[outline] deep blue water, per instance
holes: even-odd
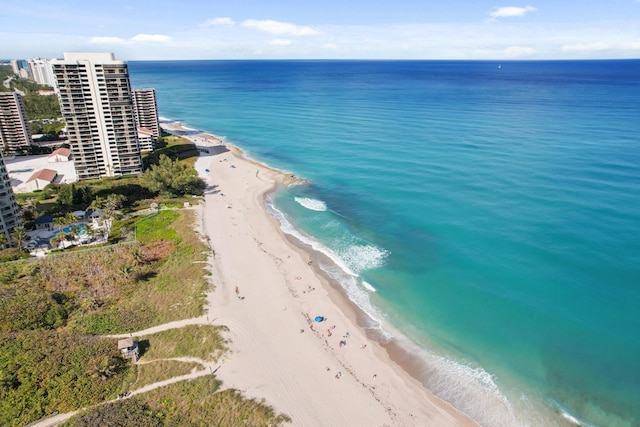
[[[347,294],[372,316],[371,326],[402,345],[423,366],[419,378],[435,392],[485,425],[563,425],[570,415],[587,424],[607,426],[640,426],[640,60],[598,61],[502,62],[422,61],[212,61],[130,62],[132,86],[156,88],[161,115],[223,137],[263,162],[309,179],[309,185],[280,190],[271,200],[273,212],[283,223],[283,228],[332,256],[341,267],[323,265],[344,287]]]

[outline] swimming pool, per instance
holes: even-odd
[[[78,236],[83,236],[87,234],[87,226],[84,224],[76,224],[74,225],[70,225],[62,228],[62,233],[63,231],[66,235],[67,234],[71,233],[73,227],[75,226],[79,227]]]

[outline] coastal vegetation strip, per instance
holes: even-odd
[[[212,362],[217,361],[226,349],[226,340],[221,336],[220,332],[226,331],[227,327],[208,325],[188,325],[181,328],[164,331],[151,335],[139,338],[139,342],[141,347],[141,353],[140,361],[174,358],[188,357],[197,358],[206,362]]]
[[[287,416],[277,414],[261,400],[244,398],[237,390],[220,390],[221,383],[212,376],[208,375],[190,381],[168,385],[124,400],[112,402],[75,416],[63,425],[69,427],[80,427],[100,425],[141,426],[214,425],[223,427],[230,426],[272,426],[291,421]]]
[[[217,416],[216,425],[236,425],[239,419],[248,425],[274,425],[287,420],[260,401],[244,399],[239,392],[231,390],[219,391],[219,383],[210,374],[212,365],[225,351],[225,341],[220,335],[221,326],[193,325],[140,337],[140,365],[132,365],[118,350],[116,339],[105,334],[127,333],[185,319],[203,317],[209,271],[204,268],[210,251],[194,228],[194,211],[184,208],[184,193],[174,187],[151,190],[141,185],[139,176],[84,184],[75,189],[69,185],[68,205],[58,203],[59,194],[49,194],[54,199],[43,207],[65,212],[98,197],[107,198],[114,194],[122,195],[121,212],[114,216],[109,243],[93,250],[63,251],[58,255],[37,259],[26,259],[0,264],[0,384],[0,425],[16,426],[25,425],[49,415],[90,408],[82,417],[89,417],[91,425],[103,425],[112,419],[114,407],[118,425],[131,425],[128,420],[151,414],[163,425],[183,424],[182,420],[210,424]],[[124,401],[109,403],[126,392],[142,387],[161,388]],[[177,164],[188,164],[194,159],[159,161],[160,174],[170,173]],[[152,203],[166,207],[146,216],[136,214]],[[184,380],[206,373],[208,378]],[[165,385],[170,379],[182,379],[175,384]],[[190,148],[184,147],[177,152],[188,153]],[[182,173],[190,181],[190,174]]]
[[[137,377],[134,383],[130,386],[129,390],[135,390],[151,384],[175,377],[186,375],[192,372],[203,369],[202,364],[197,362],[186,362],[178,360],[153,360],[148,363],[140,362],[136,365],[137,373]]]

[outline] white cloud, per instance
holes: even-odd
[[[497,50],[485,49],[477,49],[473,51],[475,57],[495,59],[509,59],[520,58],[533,57],[537,52],[536,48],[529,47],[515,46],[511,46],[506,48]]]
[[[126,40],[118,37],[94,37],[90,38],[89,43],[94,44],[126,44],[127,42]]]
[[[208,19],[201,24],[202,27],[220,26],[231,27],[235,25],[235,21],[232,19],[228,17],[217,17],[219,18],[214,18]]]
[[[322,45],[323,50],[324,49],[329,49],[334,50],[332,49],[336,49],[339,47],[336,44],[332,43],[326,43]]]
[[[594,42],[592,43],[578,43],[569,45],[565,45],[560,48],[564,52],[582,52],[608,50],[611,46],[610,44],[602,42]]]
[[[524,7],[512,7],[514,6],[506,7],[501,7],[491,12],[490,17],[493,18],[518,17],[524,16],[526,14],[537,10],[536,8],[528,5]]]
[[[270,43],[271,45],[282,46],[287,46],[292,44],[293,42],[292,40],[286,39],[272,39]]]
[[[296,36],[319,35],[320,32],[308,26],[301,26],[285,22],[281,22],[272,20],[260,20],[248,19],[241,23],[243,27],[256,29],[262,31],[274,34],[286,34]]]
[[[611,50],[640,50],[640,42],[614,43],[610,43],[599,41],[598,42],[586,43],[578,43],[567,45],[563,45],[561,48],[562,52],[573,53],[589,53],[606,51]]]
[[[131,38],[131,41],[136,42],[145,42],[164,43],[168,43],[172,41],[172,38],[169,36],[157,34],[138,34]]]
[[[530,47],[512,46],[503,50],[504,56],[511,58],[531,56],[536,53],[536,49]]]

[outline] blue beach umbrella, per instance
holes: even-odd
[[[325,320],[327,320],[322,316],[317,316],[313,319],[317,322],[321,322]]]

